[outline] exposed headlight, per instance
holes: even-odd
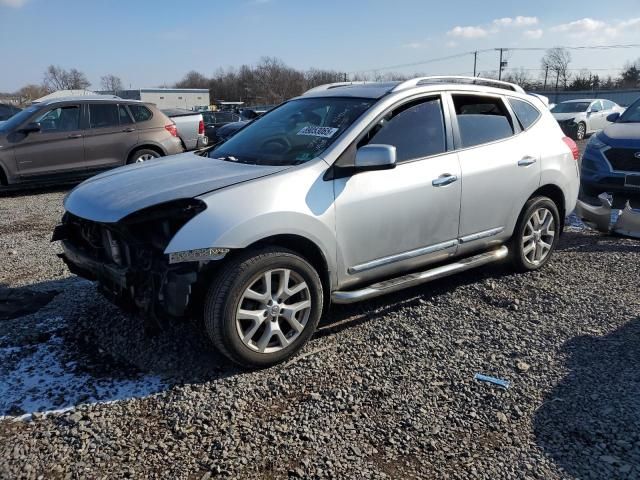
[[[226,248],[217,248],[213,247],[211,248],[206,248],[170,253],[169,256],[169,263],[172,264],[185,262],[198,261],[219,260],[223,258],[230,250]]]
[[[591,148],[600,150],[608,145],[601,140],[600,139],[598,135],[593,135],[590,139],[588,143],[588,147]]]

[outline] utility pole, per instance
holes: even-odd
[[[498,79],[501,80],[502,74],[503,69],[508,65],[507,61],[503,60],[503,53],[509,49],[504,48],[500,48],[498,49],[494,49],[499,51],[500,53],[499,62]]]
[[[475,51],[474,54],[474,61],[473,76],[476,77],[477,71],[477,59],[478,51]]]
[[[545,74],[544,85],[543,90],[546,90],[547,84],[548,74],[549,70],[549,66],[547,64],[545,70]]]

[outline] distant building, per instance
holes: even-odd
[[[141,88],[143,89],[110,91],[100,91],[95,93],[102,94],[116,95],[123,99],[138,100],[155,104],[159,109],[178,108],[192,110],[197,107],[210,106],[209,89],[203,89],[160,88]]]

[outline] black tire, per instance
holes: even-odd
[[[545,266],[550,260],[559,240],[561,225],[557,206],[550,198],[542,196],[538,196],[529,199],[523,208],[510,243],[511,260],[514,267],[517,271],[525,272],[539,269]],[[550,244],[550,249],[548,249],[546,256],[539,261],[534,263],[527,255],[523,242],[525,235],[525,231],[529,234],[528,224],[535,212],[545,208],[552,215],[554,228],[553,240],[549,243],[548,237],[544,237],[546,241],[545,244]]]
[[[575,140],[583,140],[586,136],[586,125],[584,122],[580,122],[578,125],[575,136]]]
[[[220,352],[235,363],[247,368],[265,368],[289,359],[299,351],[314,333],[323,310],[323,287],[318,273],[306,260],[290,250],[274,247],[270,247],[259,251],[248,251],[234,258],[230,258],[215,278],[205,297],[203,321],[209,338]],[[308,293],[311,306],[304,328],[290,344],[276,352],[264,353],[253,350],[243,342],[236,326],[236,313],[245,291],[267,271],[287,268],[301,277],[308,286]]]
[[[145,161],[161,157],[162,155],[158,152],[154,150],[148,149],[140,149],[131,153],[127,160],[127,164],[141,163]],[[139,159],[146,157],[153,157],[151,158],[146,158],[144,161]]]

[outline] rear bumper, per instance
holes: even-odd
[[[173,155],[183,153],[185,150],[180,139],[172,136],[171,138],[164,142],[163,141],[163,145],[166,155]]]

